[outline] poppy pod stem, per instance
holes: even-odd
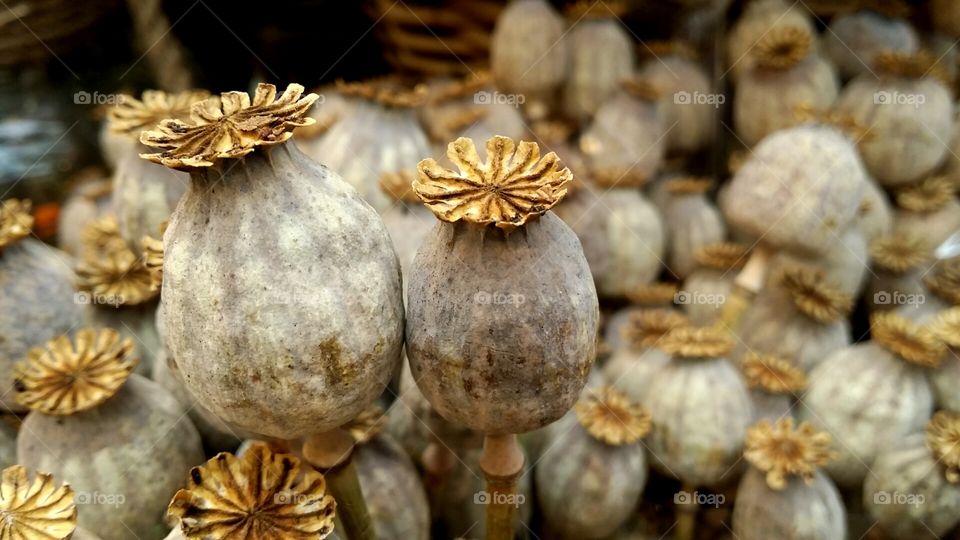
[[[524,457],[516,435],[493,435],[487,434],[484,439],[483,449],[480,458],[480,466],[486,478],[488,498],[486,512],[486,540],[511,540],[514,534],[514,520],[517,510],[518,479],[523,469]]]
[[[424,483],[431,501],[439,500],[443,497],[450,471],[457,465],[457,458],[453,452],[438,440],[430,442],[422,455],[422,462],[425,474]]]
[[[353,458],[354,440],[347,431],[340,427],[327,432],[309,436],[304,442],[302,449],[303,457],[323,475],[337,504],[337,523],[348,540],[376,540],[376,535],[362,491]]]
[[[696,517],[698,505],[694,499],[690,504],[676,505],[676,515],[675,540],[693,540],[695,536]],[[695,493],[695,486],[684,482],[682,485],[683,492],[690,494]]]
[[[735,279],[735,286],[723,307],[723,311],[719,322],[727,328],[734,331],[739,328],[744,314],[747,310],[757,292],[762,288],[767,271],[771,254],[770,250],[759,243],[752,251],[749,259]]]

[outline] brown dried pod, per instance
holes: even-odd
[[[98,170],[91,172],[97,176],[84,178],[71,190],[60,211],[57,228],[57,246],[74,256],[80,253],[82,246],[82,234],[87,225],[106,214],[111,205],[112,185],[109,178],[101,177]]]
[[[902,186],[927,177],[943,163],[948,150],[946,145],[953,134],[952,96],[946,85],[931,74],[935,72],[937,60],[927,53],[904,54],[887,51],[878,55],[876,62],[880,79],[872,73],[859,76],[844,87],[836,105],[838,111],[847,114],[869,129],[870,136],[859,142],[859,148],[865,164],[872,176],[884,187]]]
[[[0,500],[0,513],[4,518],[0,526],[0,537],[21,540],[63,540],[74,538],[81,540],[76,534],[77,511],[73,489],[67,484],[57,485],[53,475],[41,472],[31,481],[25,468],[20,465],[14,465],[3,469],[0,480],[3,496]]]
[[[960,384],[960,307],[953,307],[942,311],[930,322],[929,327],[932,332],[949,347],[948,352],[944,356],[938,369],[932,371],[927,375],[933,389],[937,407],[960,413],[960,394],[956,391]]]
[[[654,420],[653,429],[647,440],[647,447],[657,458],[652,465],[665,474],[680,478],[684,483],[694,486],[713,486],[736,478],[740,471],[738,464],[747,428],[755,414],[747,386],[739,370],[726,359],[733,347],[732,339],[726,331],[712,327],[672,329],[658,345],[674,359],[653,375],[649,386],[656,391],[647,392],[644,404]]]
[[[902,187],[895,194],[897,209],[894,215],[894,230],[926,238],[932,245],[939,245],[960,229],[960,203],[956,196],[957,186],[945,176],[932,176],[919,182]]]
[[[683,314],[668,308],[636,310],[630,313],[626,323],[620,327],[624,346],[616,348],[610,358],[603,367],[603,375],[608,383],[626,394],[632,401],[643,402],[647,393],[652,390],[650,384],[653,374],[670,361],[670,356],[657,346],[661,340],[670,330],[689,325],[689,320]]]
[[[933,392],[926,375],[929,368],[936,365],[945,352],[945,347],[931,331],[890,312],[881,312],[872,316],[872,340],[837,350],[825,358],[809,375],[809,385],[800,402],[799,417],[828,432],[838,439],[839,459],[826,466],[826,470],[841,487],[858,486],[868,474],[868,468],[882,448],[909,433],[921,429],[933,411]]]
[[[866,298],[868,305],[874,310],[889,310],[905,305],[915,306],[924,303],[930,292],[924,284],[923,279],[932,263],[934,246],[928,242],[925,237],[900,231],[879,237],[870,243],[870,255],[874,275],[868,287]]]
[[[168,120],[142,138],[160,151],[143,157],[191,172],[191,187],[170,220],[164,236],[164,251],[161,317],[166,333],[166,344],[190,390],[208,410],[233,425],[273,437],[290,439],[338,427],[361,411],[380,394],[401,358],[403,311],[399,265],[389,235],[375,211],[333,171],[307,158],[289,140],[295,127],[313,123],[305,115],[318,96],[304,95],[302,86],[292,84],[279,96],[274,85],[260,84],[253,98],[242,92],[231,92],[194,106],[194,126]],[[270,227],[262,225],[269,214]]]
[[[719,105],[716,100],[702,99],[698,96],[709,96],[711,92],[710,81],[703,67],[692,57],[675,47],[667,51],[657,51],[655,44],[646,44],[655,52],[655,56],[642,62],[637,71],[638,77],[649,82],[661,90],[660,104],[666,126],[673,126],[666,132],[666,144],[668,153],[688,153],[697,151],[705,147],[711,139],[713,130],[713,120]]]
[[[726,226],[720,211],[707,195],[712,183],[709,178],[687,178],[681,177],[667,180],[664,187],[668,193],[663,210],[664,222],[667,235],[669,251],[667,262],[667,266],[672,275],[684,279],[690,275],[697,266],[696,253],[701,247],[723,241],[726,237]]]
[[[744,11],[727,36],[727,68],[736,79],[755,65],[756,59],[752,52],[764,36],[775,29],[785,27],[805,28],[812,33],[816,30],[808,10],[785,0],[754,0],[746,4]]]
[[[832,65],[811,50],[814,33],[805,26],[779,26],[773,28],[758,40],[751,53],[755,58],[753,67],[743,72],[737,79],[733,105],[734,123],[738,137],[745,144],[752,147],[773,132],[796,125],[794,108],[799,105],[807,105],[817,109],[829,109],[838,96],[840,83]]]
[[[472,140],[460,138],[449,145],[448,156],[460,172],[443,169],[433,159],[422,160],[414,190],[441,221],[419,249],[407,287],[406,350],[415,379],[428,400],[444,418],[488,434],[520,433],[541,427],[560,417],[575,403],[594,358],[599,315],[597,296],[583,250],[573,232],[548,210],[560,200],[572,175],[568,169],[560,169],[555,153],[540,157],[537,144],[496,137],[486,142],[486,162],[481,162]],[[530,265],[551,269],[547,275],[525,271]]]
[[[753,466],[744,476],[738,487],[733,512],[733,534],[740,538],[754,540],[773,538],[791,540],[837,539],[847,537],[846,513],[839,491],[832,481],[818,469],[833,457],[830,450],[831,436],[824,432],[818,432],[809,423],[801,423],[795,430],[792,418],[783,418],[773,423],[769,420],[763,420],[748,431],[744,456]]]
[[[588,393],[575,405],[576,421],[569,421],[569,429],[551,430],[553,435],[547,442],[549,448],[538,460],[535,475],[539,505],[544,514],[546,529],[560,538],[593,539],[606,538],[624,523],[634,511],[645,486],[648,473],[647,457],[639,440],[649,432],[651,425],[649,413],[614,388],[605,387]]]
[[[795,399],[806,387],[807,382],[805,373],[798,367],[786,359],[773,355],[750,352],[741,364],[745,380],[750,388],[757,420],[766,419],[772,421],[791,416]]]
[[[267,540],[277,537],[278,531],[283,531],[282,537],[293,540],[324,539],[333,531],[336,502],[326,491],[325,478],[319,473],[306,467],[302,468],[298,458],[290,454],[276,454],[265,443],[255,443],[239,457],[226,453],[220,453],[202,465],[193,467],[190,471],[187,487],[178,491],[170,502],[168,512],[170,517],[179,521],[180,529],[188,540],[199,540],[210,538],[242,538],[250,540]]]
[[[920,39],[910,22],[900,16],[892,16],[870,9],[839,14],[830,21],[829,30],[823,34],[821,42],[823,53],[836,67],[843,78],[848,79],[871,72],[878,53],[888,49],[904,53],[913,53],[920,49]]]
[[[95,503],[85,506],[78,523],[105,540],[122,539],[134,534],[141,538],[162,538],[163,511],[187,470],[204,458],[199,435],[176,400],[156,384],[131,372],[136,361],[131,358],[132,343],[129,339],[121,342],[119,334],[112,330],[80,329],[73,343],[64,336],[53,340],[43,349],[34,349],[23,363],[18,366],[16,376],[17,400],[33,410],[26,418],[17,441],[18,462],[31,469],[51,471],[53,475],[69,479],[74,488]],[[130,449],[150,449],[147,453]]]
[[[926,433],[913,433],[884,447],[871,465],[871,474],[866,477],[863,489],[863,502],[871,517],[876,521],[878,529],[892,538],[912,538],[943,537],[960,521],[960,476],[957,471],[960,461],[960,415],[939,410],[926,426]]]
[[[733,242],[717,242],[702,245],[694,253],[695,268],[684,281],[682,294],[677,296],[678,301],[694,325],[708,325],[720,320],[726,300],[734,293],[734,281],[739,271],[748,261],[750,254],[750,246]]]
[[[29,202],[11,199],[0,202],[0,326],[3,330],[3,337],[0,341],[0,376],[4,382],[0,386],[0,402],[6,410],[17,412],[25,410],[15,401],[12,383],[13,364],[21,359],[33,348],[56,336],[70,331],[82,323],[83,307],[75,301],[73,287],[75,276],[68,256],[33,238],[28,238],[33,221]]]

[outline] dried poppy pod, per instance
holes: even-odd
[[[960,307],[955,307],[942,311],[930,324],[930,329],[934,334],[948,345],[949,351],[944,357],[939,368],[929,373],[928,377],[933,389],[937,407],[955,412],[960,412],[960,394],[956,390],[960,384]],[[959,286],[956,291],[960,291]]]
[[[828,280],[822,272],[801,266],[783,267],[778,273],[774,282],[759,294],[744,316],[739,333],[739,342],[733,357],[742,361],[752,352],[767,353],[787,358],[805,372],[810,372],[830,353],[852,343],[851,327],[847,319],[854,305],[854,297],[840,290]]]
[[[779,356],[750,352],[742,362],[741,367],[753,401],[756,421],[767,419],[772,421],[791,416],[795,399],[806,387],[807,382],[805,372],[789,361]]]
[[[650,308],[668,308],[673,307],[679,288],[678,284],[670,282],[653,282],[640,285],[627,291],[625,295],[631,304],[616,311],[603,322],[604,330],[602,340],[611,351],[616,351],[629,345],[624,333],[624,329],[628,324],[634,313],[641,312]]]
[[[755,65],[756,59],[752,52],[763,37],[776,29],[786,27],[795,27],[807,29],[812,33],[816,31],[808,9],[785,0],[753,0],[746,5],[742,15],[736,22],[727,36],[727,67],[736,79]]]
[[[837,234],[831,246],[825,252],[818,254],[800,254],[785,250],[776,251],[770,258],[768,268],[768,281],[777,278],[780,269],[801,266],[814,271],[822,272],[838,291],[858,298],[868,284],[868,280],[872,278],[869,265],[869,244],[864,234],[854,225]]]
[[[618,90],[621,81],[631,75],[635,65],[634,41],[625,29],[620,19],[626,11],[625,3],[617,1],[590,2],[586,0],[581,0],[568,5],[566,16],[572,25],[563,37],[570,52],[569,70],[562,88],[562,111],[565,116],[580,123],[589,120],[606,100]]]
[[[808,387],[800,402],[799,416],[838,438],[839,459],[825,468],[841,487],[857,486],[867,474],[869,465],[884,446],[913,431],[920,430],[933,411],[933,395],[931,386],[926,377],[928,371],[937,366],[946,351],[944,345],[931,331],[893,313],[883,312],[872,315],[872,340],[835,351],[810,373]]]
[[[828,125],[808,124],[775,133],[763,140],[754,150],[752,156],[735,174],[724,197],[719,201],[730,226],[754,237],[762,237],[767,244],[796,252],[825,253],[836,242],[836,238],[854,219],[862,199],[866,174],[854,145],[841,131]]]
[[[659,102],[661,92],[642,80],[628,79],[623,82],[621,91],[614,93],[601,105],[592,119],[580,135],[579,144],[581,150],[586,157],[591,179],[604,186],[626,185],[639,186],[652,179],[662,164],[665,153],[665,133],[669,127],[665,122]]]
[[[726,236],[726,226],[719,210],[706,195],[713,184],[710,178],[681,177],[666,181],[665,188],[668,194],[663,213],[669,248],[667,266],[672,274],[682,279],[686,278],[696,267],[696,253],[703,246],[723,241]]]
[[[189,91],[171,94],[158,90],[148,90],[138,99],[125,94],[117,105],[108,110],[108,130],[130,139],[133,143],[123,154],[114,171],[113,182],[112,210],[118,221],[120,234],[132,251],[139,253],[142,249],[140,242],[144,235],[155,234],[162,222],[167,219],[188,187],[189,181],[187,174],[155,165],[139,158],[139,153],[145,150],[138,142],[142,132],[167,119],[189,120],[192,105],[210,97],[207,91]]]
[[[753,405],[746,384],[738,369],[726,359],[733,348],[732,339],[727,331],[712,327],[687,327],[673,330],[661,339],[658,346],[672,356],[672,361],[654,374],[649,387],[656,390],[647,393],[643,403],[656,421],[646,444],[651,453],[659,458],[652,465],[666,474],[677,477],[692,490],[696,486],[714,486],[737,477],[739,473],[737,465],[747,427],[754,419]]]
[[[3,469],[0,475],[0,485],[3,495],[0,499],[0,514],[4,518],[0,526],[0,537],[13,539],[34,540],[57,540],[93,538],[87,535],[77,533],[77,510],[74,491],[69,484],[58,485],[52,474],[40,472],[31,481],[25,468],[20,465],[13,465]]]
[[[607,538],[633,513],[645,486],[648,473],[648,463],[640,439],[650,431],[651,421],[648,412],[611,387],[604,387],[583,397],[575,406],[576,422],[568,429],[564,429],[548,442],[549,448],[536,464],[535,475],[539,505],[544,514],[546,528],[560,538],[592,539]]]
[[[933,261],[934,247],[924,236],[899,231],[875,239],[870,245],[870,253],[873,276],[867,290],[866,301],[873,311],[894,309],[905,304],[913,306],[924,303],[930,292],[925,285],[923,279]]]
[[[189,468],[203,459],[200,437],[178,402],[158,385],[132,372],[137,362],[132,355],[133,343],[129,338],[123,341],[115,330],[80,329],[73,343],[64,335],[30,351],[26,359],[17,365],[15,374],[16,400],[33,411],[26,417],[18,439],[18,461],[28,468],[53,472],[55,476],[69,480],[74,489],[91,497],[110,498],[84,507],[78,523],[105,540],[128,538],[131,533],[143,538],[161,538],[159,531],[165,507]],[[130,448],[150,449],[147,453]]]
[[[326,482],[321,474],[307,467],[302,467],[299,459],[293,455],[275,453],[265,443],[256,442],[239,457],[226,453],[220,453],[205,463],[190,470],[187,487],[179,490],[169,503],[168,515],[177,521],[184,537],[191,540],[209,538],[243,538],[253,540],[270,539],[283,530],[283,538],[300,539],[323,539],[332,534],[337,504],[326,491]]]
[[[772,133],[796,124],[794,110],[796,106],[805,104],[819,110],[829,109],[839,94],[839,80],[830,63],[811,51],[814,33],[808,28],[801,26],[780,26],[772,29],[760,39],[750,53],[756,58],[751,68],[743,72],[737,80],[733,106],[734,123],[737,134],[744,144],[752,147]]]
[[[823,53],[836,67],[843,78],[848,79],[861,75],[870,73],[878,53],[888,50],[909,54],[917,52],[920,47],[920,40],[917,33],[908,21],[901,17],[866,9],[838,15],[830,21],[829,30],[824,33],[821,41]]]
[[[261,84],[252,100],[244,92],[230,92],[194,106],[194,126],[171,120],[144,134],[142,141],[161,150],[144,158],[191,171],[191,187],[170,220],[164,236],[164,249],[161,317],[166,334],[166,343],[190,390],[208,410],[233,425],[272,437],[292,439],[338,427],[361,411],[381,393],[401,357],[403,313],[399,264],[388,234],[376,212],[334,172],[306,157],[289,140],[295,127],[312,123],[304,115],[318,96],[302,96],[303,88],[293,84],[280,96],[273,85]]]
[[[3,330],[3,337],[0,341],[0,393],[0,404],[8,411],[17,412],[26,410],[15,401],[12,384],[13,364],[24,357],[31,348],[42,344],[53,337],[70,331],[82,323],[83,306],[75,301],[73,287],[74,276],[68,256],[29,236],[33,222],[29,201],[9,199],[0,202],[0,326]]]
[[[933,245],[939,245],[960,229],[960,202],[956,197],[957,186],[949,179],[943,176],[932,176],[922,181],[899,188],[895,193],[896,210],[894,216],[894,230],[901,231],[905,234],[924,237]]]
[[[660,308],[638,310],[631,313],[625,324],[620,327],[625,346],[616,349],[603,368],[603,376],[609,384],[623,392],[633,401],[643,402],[648,392],[652,391],[651,382],[653,375],[670,361],[670,355],[658,347],[659,341],[671,330],[689,325],[688,318],[673,309]]]
[[[859,142],[859,149],[867,168],[880,184],[886,187],[902,186],[927,177],[943,163],[948,151],[947,144],[953,134],[953,104],[950,90],[938,77],[937,59],[925,52],[909,54],[886,51],[877,55],[875,69],[879,79],[872,73],[858,77],[846,85],[836,104],[837,110],[848,115],[869,129],[870,136]]]
[[[524,97],[524,107],[536,117],[544,117],[552,106],[555,98],[555,92],[568,74],[570,53],[569,44],[563,37],[566,30],[565,21],[546,0],[514,0],[499,15],[490,43],[491,69],[498,88]]]
[[[421,204],[412,187],[416,172],[412,171],[402,171],[398,173],[385,173],[380,180],[381,187],[394,203],[379,213],[390,236],[399,259],[403,276],[409,276],[416,252],[435,225],[435,219],[429,209]]]
[[[649,82],[661,91],[660,101],[666,126],[674,126],[666,134],[667,152],[672,153],[691,153],[703,149],[711,139],[713,132],[713,121],[718,105],[705,100],[686,99],[686,96],[708,95],[712,91],[709,77],[703,67],[698,63],[694,51],[682,43],[670,42],[663,44],[647,42],[646,46],[652,57],[642,62],[637,71],[638,77]]]
[[[893,228],[893,207],[885,191],[873,180],[868,178],[864,184],[863,196],[855,218],[853,224],[862,234],[868,245],[878,238],[891,232]]]
[[[880,531],[892,538],[912,538],[943,537],[960,522],[960,419],[960,414],[939,410],[926,426],[926,433],[912,433],[883,447],[871,465],[871,473],[866,477],[863,488],[863,503]]]
[[[694,252],[695,269],[691,271],[683,283],[683,293],[676,298],[694,325],[705,326],[717,322],[721,317],[725,303],[734,294],[735,278],[750,258],[750,246],[733,242],[717,242],[700,245]]]
[[[429,152],[430,147],[426,134],[418,121],[417,110],[426,100],[426,86],[406,88],[387,78],[370,81],[349,83],[338,82],[337,91],[355,101],[348,116],[338,120],[322,138],[302,143],[303,153],[335,171],[378,211],[387,208],[392,201],[380,188],[380,177],[386,173],[398,173],[405,170],[413,170],[421,157]]]
[[[744,540],[757,540],[775,538],[787,540],[818,540],[847,538],[846,512],[837,486],[819,469],[832,459],[830,434],[819,432],[809,423],[803,422],[794,430],[793,418],[783,418],[773,423],[769,420],[763,420],[748,430],[743,457],[753,466],[744,474],[737,490],[733,514],[733,535]]]
[[[83,232],[87,225],[106,214],[111,206],[112,185],[110,179],[97,176],[83,179],[72,189],[60,211],[57,228],[57,245],[63,250],[75,256],[79,254],[82,248],[82,238]]]
[[[433,91],[428,90],[426,105],[420,109],[420,118],[432,142],[443,144],[462,136],[479,140],[485,140],[497,134],[514,138],[524,137],[529,131],[520,109],[521,101],[520,97],[499,95],[492,83],[489,73],[485,71],[476,71],[463,79],[434,85]]]

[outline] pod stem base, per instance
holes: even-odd
[[[336,512],[338,524],[342,526],[343,535],[349,540],[376,540],[376,535],[362,491],[353,457],[353,440],[347,432],[339,428],[329,432],[310,436],[305,441],[302,448],[303,457],[324,476],[328,487],[337,504]]]
[[[698,504],[696,503],[695,488],[687,484],[683,484],[682,491],[690,495],[690,501],[686,504],[676,506],[676,522],[674,540],[694,540],[695,536],[696,519],[698,508]]]
[[[485,435],[483,449],[480,459],[480,466],[486,478],[486,540],[511,540],[514,536],[514,522],[519,504],[518,491],[518,481],[524,465],[524,457],[516,435]]]

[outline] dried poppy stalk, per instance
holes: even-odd
[[[73,491],[68,484],[58,485],[51,474],[39,472],[31,482],[25,468],[20,465],[14,465],[4,469],[0,478],[0,485],[3,495],[0,499],[0,514],[4,518],[0,524],[0,537],[21,540],[65,540],[71,538],[76,528],[77,512]]]

